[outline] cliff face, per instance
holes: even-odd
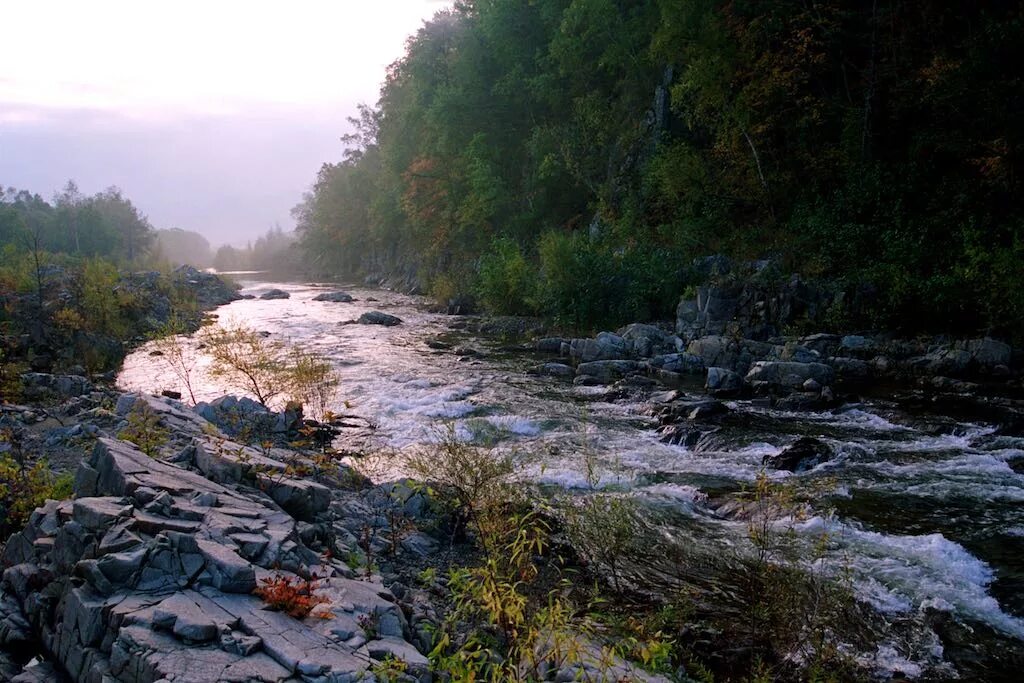
[[[372,509],[361,505],[356,494],[290,476],[284,451],[259,452],[232,441],[179,402],[124,394],[118,405],[121,414],[145,404],[175,436],[167,450],[179,450],[170,463],[154,459],[127,442],[101,435],[76,472],[74,500],[50,501],[36,510],[26,528],[9,539],[0,556],[4,569],[0,593],[0,657],[13,681],[52,680],[63,674],[75,681],[371,681],[374,662],[393,654],[407,663],[411,681],[426,674],[426,660],[411,642],[423,628],[424,609],[404,611],[378,575],[356,580],[355,570],[337,558],[361,554],[354,531],[372,523]],[[272,609],[253,592],[275,580],[303,586],[308,579],[315,607],[302,619]],[[44,662],[19,672],[20,666],[38,652]],[[431,545],[429,537],[418,538],[418,549]],[[406,499],[383,497],[401,506]]]

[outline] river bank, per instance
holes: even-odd
[[[847,378],[834,380],[835,404],[807,410],[786,410],[781,391],[714,399],[706,393],[703,373],[686,374],[650,365],[656,357],[588,361],[563,356],[548,342],[530,344],[503,336],[518,325],[436,314],[426,299],[356,287],[345,289],[354,302],[312,302],[329,288],[252,282],[246,291],[256,296],[272,288],[289,292],[290,299],[241,301],[222,311],[224,317],[238,316],[275,337],[308,340],[334,360],[342,372],[342,396],[375,427],[350,436],[358,446],[404,449],[433,442],[438,428],[448,423],[470,443],[516,452],[518,470],[535,486],[584,496],[621,493],[643,505],[645,519],[673,515],[668,534],[690,544],[694,556],[720,553],[721,543],[740,547],[749,542],[747,524],[737,515],[735,501],[751,490],[763,470],[772,483],[795,490],[805,505],[803,537],[820,540],[827,528],[829,561],[855,577],[854,592],[891,622],[908,628],[864,660],[880,670],[942,671],[948,657],[933,627],[936,615],[946,615],[945,623],[965,623],[980,633],[992,658],[965,662],[991,678],[1017,657],[1022,569],[1016,558],[1023,520],[1016,504],[1024,490],[1017,468],[1022,454],[1020,437],[991,416],[990,405],[1017,411],[1013,396],[963,395],[884,377],[864,385],[879,391],[851,390]],[[121,377],[125,387],[159,389],[171,381],[144,352],[129,358]],[[769,465],[803,436],[813,437],[828,456],[810,467],[774,468]],[[339,324],[377,308],[404,321],[393,327]],[[629,366],[626,373],[595,382],[588,363]],[[964,649],[947,633],[949,652],[962,661]],[[212,381],[206,388],[211,399],[224,390]],[[651,582],[641,571],[637,582]]]
[[[217,310],[220,320],[241,319],[276,338],[304,341],[332,359],[342,374],[341,398],[364,420],[337,443],[345,449],[404,452],[438,444],[438,431],[448,424],[463,441],[512,458],[520,483],[565,503],[562,508],[628,500],[632,541],[615,554],[595,552],[587,543],[608,541],[584,531],[560,535],[607,597],[637,615],[662,613],[673,596],[688,595],[689,617],[671,620],[669,634],[696,661],[704,661],[724,675],[742,675],[750,633],[722,631],[750,599],[740,594],[757,543],[751,536],[750,496],[763,478],[774,495],[785,493],[787,513],[774,515],[771,525],[793,542],[793,561],[844,577],[861,617],[844,617],[844,627],[866,629],[875,635],[835,634],[833,643],[844,648],[860,677],[943,680],[955,675],[998,681],[1011,675],[1020,660],[1022,625],[1020,546],[1023,442],[1010,426],[988,416],[988,390],[958,399],[973,410],[953,410],[931,383],[903,385],[899,391],[854,392],[844,377],[818,388],[832,387],[837,404],[793,411],[779,402],[806,387],[745,384],[729,396],[710,397],[704,387],[707,373],[675,373],[659,355],[677,363],[692,362],[674,340],[669,354],[638,327],[589,340],[526,343],[500,334],[521,326],[432,313],[425,299],[376,290],[345,288],[350,299],[314,300],[333,288],[247,281],[243,293],[252,296]],[[143,346],[128,357],[119,378],[120,387],[154,393],[175,388],[173,375]],[[200,369],[197,400],[211,402],[226,391]],[[374,310],[401,320],[393,326],[346,324]],[[626,358],[584,359],[583,351],[627,348]],[[802,355],[800,338],[768,346]],[[626,373],[604,377],[590,368],[626,367]],[[400,469],[377,472],[380,481],[401,475]],[[258,298],[270,290],[282,290],[288,298]],[[829,364],[821,352],[806,363]],[[678,333],[660,328],[663,342]]]

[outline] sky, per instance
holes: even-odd
[[[0,45],[0,185],[33,191],[49,198],[72,178],[87,195],[116,184],[158,228],[177,227],[202,233],[214,244],[243,244],[276,224],[291,229],[290,210],[312,183],[322,163],[341,159],[340,136],[349,130],[345,118],[355,114],[358,103],[376,103],[387,65],[403,55],[405,39],[448,2],[435,0],[297,0],[275,2],[223,0],[66,0],[0,0],[0,19],[5,27]]]

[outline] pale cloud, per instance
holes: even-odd
[[[373,97],[389,63],[401,54],[404,39],[443,4],[425,0],[260,2],[229,0],[62,2],[39,0],[6,4],[3,9],[5,35],[0,44],[0,64],[5,64],[0,85],[0,102],[54,108],[94,108],[161,117],[171,112],[229,114],[262,104],[323,106],[351,101],[354,93]]]
[[[3,2],[0,12],[5,31],[0,47],[0,184],[50,194],[71,177],[87,192],[118,184],[158,226],[200,230],[214,242],[241,242],[277,222],[290,226],[289,210],[313,180],[321,162],[339,160],[346,120],[360,102],[375,102],[388,65],[403,54],[405,39],[448,2],[425,0],[242,2],[235,0],[156,2],[148,0],[62,1]]]

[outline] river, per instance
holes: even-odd
[[[874,651],[857,653],[859,661],[882,674],[941,680],[958,672],[966,679],[1012,677],[1024,659],[1024,438],[999,434],[994,426],[911,410],[896,400],[876,398],[823,413],[777,413],[747,401],[730,402],[733,412],[691,448],[660,443],[650,408],[652,388],[576,387],[568,380],[529,374],[543,357],[510,349],[506,340],[468,333],[463,318],[430,313],[424,298],[356,287],[343,288],[356,298],[352,303],[314,302],[312,297],[331,288],[299,284],[243,281],[243,294],[257,294],[274,286],[290,293],[288,300],[239,300],[216,310],[220,323],[232,320],[270,333],[270,338],[300,342],[334,361],[343,379],[337,409],[363,417],[374,423],[373,441],[399,449],[432,441],[445,425],[453,425],[462,439],[516,447],[522,474],[539,483],[583,492],[594,487],[627,492],[652,509],[670,509],[677,519],[688,520],[686,533],[714,544],[746,534],[746,524],[721,513],[723,501],[756,481],[764,456],[775,454],[802,435],[814,435],[832,445],[839,455],[803,474],[769,470],[769,476],[815,494],[808,514],[792,522],[792,531],[809,539],[828,533],[827,560],[844,565],[858,598],[895,627]],[[120,388],[158,393],[166,389],[185,390],[164,360],[143,345],[127,358],[118,379]],[[194,382],[198,401],[235,392],[208,375],[200,352]],[[404,320],[396,327],[343,324],[370,310],[381,310]],[[426,341],[440,340],[449,348],[431,348]],[[943,620],[956,623],[954,636]]]

